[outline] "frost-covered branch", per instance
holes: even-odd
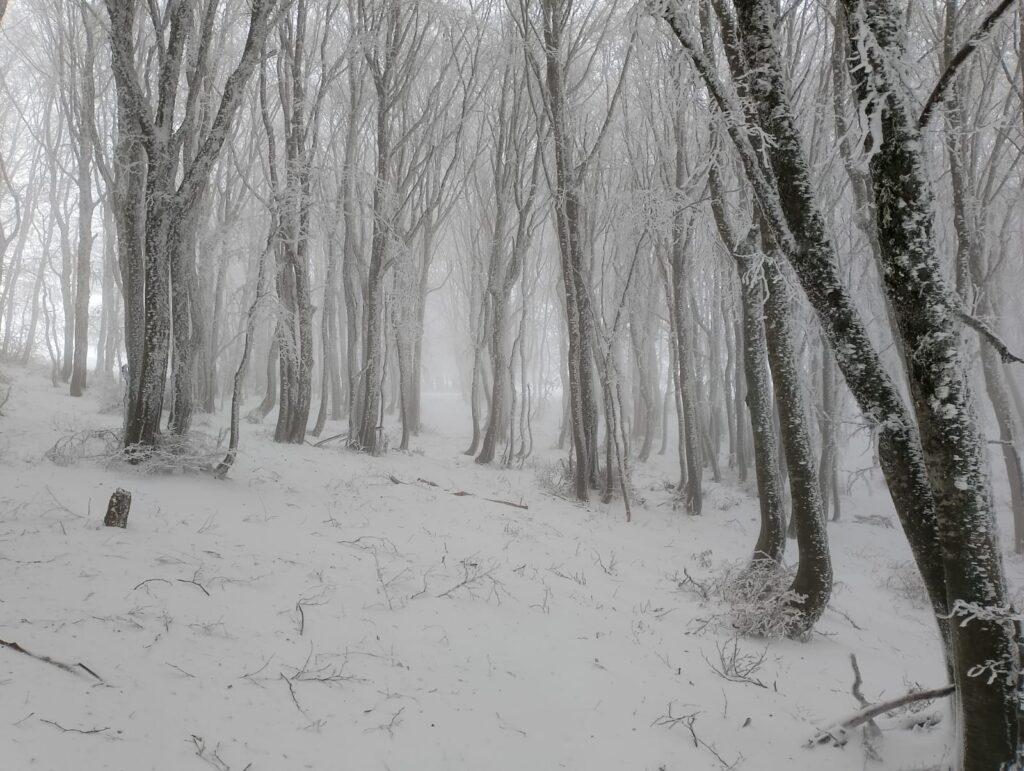
[[[1003,0],[986,16],[979,27],[964,44],[949,62],[937,81],[922,110],[918,119],[918,129],[925,129],[936,107],[944,100],[947,89],[957,74],[960,67],[978,47],[1005,12],[1014,4],[1014,0]]]
[[[1024,363],[1024,359],[1012,352],[1004,341],[996,334],[994,330],[982,320],[970,315],[964,308],[956,308],[956,314],[963,323],[976,331],[983,338],[996,349],[1004,363]]]
[[[847,734],[852,730],[883,714],[894,711],[899,708],[916,702],[941,698],[951,695],[956,689],[956,685],[949,685],[932,689],[911,691],[897,698],[867,706],[856,712],[837,721],[832,725],[819,731],[815,737],[808,741],[808,746],[818,745],[831,741],[837,746],[845,745]]]

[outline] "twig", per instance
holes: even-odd
[[[103,680],[97,673],[87,666],[80,662],[76,665],[91,675],[100,682],[104,682]]]
[[[219,771],[230,771],[230,767],[222,760],[217,752],[217,748],[211,751],[208,756],[204,739],[196,735],[191,735],[192,740],[196,750],[196,755],[210,765]]]
[[[78,518],[82,518],[82,515],[74,511],[66,506],[58,499],[49,486],[45,486],[45,489],[58,508],[58,509]]]
[[[862,627],[861,627],[847,614],[830,604],[825,607],[830,610],[846,619],[854,628],[858,630],[863,631]]]
[[[143,581],[133,587],[132,591],[138,590],[141,587],[151,582],[161,582],[165,583],[170,584],[171,582],[165,579],[159,578],[151,578]]]
[[[192,580],[186,579],[175,579],[179,582],[192,584],[196,586],[202,590],[207,597],[211,596],[208,590],[201,584],[193,578]]]
[[[400,723],[399,717],[405,709],[404,705],[395,713],[387,724],[382,724],[373,728],[365,729],[364,734],[374,730],[378,730],[387,731],[390,737],[394,737],[393,729]]]
[[[463,580],[437,597],[447,597],[457,590],[483,579],[490,578],[497,568],[492,568],[484,572],[475,572],[470,574],[468,565],[463,564],[464,576]]]
[[[253,682],[258,685],[252,678],[267,668],[275,656],[272,654],[257,670],[245,673],[238,679],[249,679]]]
[[[484,500],[524,510],[528,510],[529,506],[525,504],[499,499],[488,498],[484,498]]]
[[[297,698],[292,682],[288,677],[281,673],[280,678],[286,682],[292,700],[297,709],[304,718],[309,722],[311,727],[319,728],[323,725],[323,721],[313,719],[305,709],[300,704]]]
[[[83,734],[95,734],[104,732],[109,730],[109,727],[89,729],[68,728],[54,721],[46,719],[40,718],[40,722],[46,723],[54,726],[65,732],[69,732]]]
[[[32,658],[49,664],[74,675],[79,674],[75,667],[69,664],[58,661],[48,656],[33,653],[25,649],[16,642],[11,642],[0,639],[0,646],[8,648],[14,651],[19,652]],[[86,670],[97,677],[91,670]]]
[[[729,771],[736,768],[743,760],[743,756],[739,755],[736,761],[730,763],[723,758],[714,746],[704,741],[697,735],[694,726],[700,711],[676,717],[672,715],[672,703],[670,701],[667,714],[655,719],[651,725],[672,728],[680,724],[685,725],[691,734],[695,748],[703,747],[712,754],[725,771]]]
[[[318,441],[312,444],[313,447],[320,447],[329,442],[348,436],[348,432],[334,435]]]
[[[196,676],[189,672],[174,664],[167,662],[164,663],[168,666],[178,671],[183,674],[189,678],[195,679]]]
[[[298,610],[300,619],[299,624],[299,633],[301,637],[304,632],[304,627],[305,623],[304,612],[301,600],[296,602],[296,609]]]

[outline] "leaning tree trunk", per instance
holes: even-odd
[[[736,0],[739,23],[730,27],[734,37],[742,29],[745,58],[758,77],[749,79],[752,106],[758,107],[758,128],[744,130],[741,115],[720,86],[714,69],[676,10],[669,10],[667,18],[673,31],[702,76],[714,102],[720,109],[734,114],[724,125],[736,148],[759,209],[773,237],[793,267],[831,345],[846,382],[867,419],[879,427],[879,459],[900,521],[922,574],[947,653],[949,649],[948,608],[935,505],[913,419],[882,363],[840,274],[836,253],[826,234],[825,221],[819,209],[783,79],[781,63],[773,33],[777,12],[766,0]],[[762,130],[771,139],[762,155],[754,150],[754,143]],[[746,80],[745,71],[736,67],[734,56],[729,59],[737,80]],[[731,17],[725,17],[722,24],[728,38]],[[772,166],[764,166],[764,155]]]
[[[850,71],[867,114],[880,126],[880,144],[871,148],[870,168],[875,196],[885,284],[906,349],[909,383],[936,510],[949,609],[964,620],[951,624],[954,675],[957,695],[963,771],[996,771],[1014,763],[1018,756],[1017,686],[1020,661],[1015,624],[973,613],[966,608],[1001,609],[1009,603],[995,526],[994,508],[985,447],[959,339],[958,302],[945,284],[935,250],[933,232],[934,204],[922,155],[922,135],[912,116],[910,99],[891,69],[904,60],[902,19],[888,0],[845,0],[855,54]]]

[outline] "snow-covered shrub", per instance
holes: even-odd
[[[106,460],[109,465],[129,464],[140,473],[157,474],[207,473],[213,471],[222,458],[224,452],[221,448],[224,438],[224,431],[217,437],[198,431],[192,431],[185,436],[175,435],[163,435],[158,438],[156,447],[124,450],[119,447],[107,456]]]
[[[62,437],[50,448],[44,453],[45,457],[56,465],[64,467],[74,465],[83,460],[95,460],[108,458],[110,454],[119,450],[121,441],[119,434],[113,431],[104,429],[79,431]]]
[[[725,606],[724,611],[702,620],[701,628],[731,629],[738,636],[774,639],[785,637],[799,619],[799,604],[802,597],[789,589],[793,579],[793,571],[767,560],[752,563],[730,564],[707,577],[695,578],[684,569],[682,579],[676,578],[677,587],[681,590],[693,592],[704,603],[716,601]]]
[[[900,562],[889,565],[890,573],[885,579],[885,586],[899,596],[907,600],[914,608],[926,608],[930,604],[927,591],[919,570],[913,562]]]
[[[759,560],[743,566],[727,569],[721,580],[721,596],[730,609],[732,626],[741,636],[774,639],[785,637],[798,621],[801,596],[789,589],[793,579],[793,573],[788,569],[769,560]]]
[[[572,466],[563,459],[555,462],[538,462],[536,466],[536,475],[539,488],[557,497],[568,498],[574,497],[574,483]]]

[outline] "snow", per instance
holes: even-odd
[[[754,676],[767,687],[725,680],[715,672],[729,623],[704,624],[727,610],[678,586],[684,569],[700,581],[746,559],[757,535],[757,500],[735,485],[706,482],[705,516],[694,518],[672,509],[665,482],[676,475],[674,456],[659,457],[636,470],[640,504],[627,525],[620,504],[580,506],[544,490],[534,466],[512,470],[478,466],[462,454],[469,412],[457,396],[434,394],[424,406],[428,425],[413,451],[372,458],[337,447],[285,446],[272,443],[272,416],[263,426],[244,425],[239,459],[226,482],[193,475],[150,476],[89,460],[58,468],[42,455],[60,437],[84,428],[117,428],[118,414],[101,414],[95,394],[72,400],[40,371],[6,369],[13,391],[0,427],[0,639],[72,666],[72,673],[0,646],[0,769],[505,769],[718,769],[738,761],[737,768],[862,770],[868,760],[858,731],[844,748],[804,746],[817,730],[856,710],[848,655],[857,654],[868,700],[892,698],[912,687],[945,684],[938,643],[928,611],[913,595],[908,551],[877,473],[844,501],[845,522],[829,525],[838,581],[831,606],[810,642],[739,640],[740,652],[766,658]],[[949,741],[949,719],[930,731],[896,730],[896,718],[881,720],[880,769],[924,769],[943,763]],[[127,531],[102,527],[106,501],[117,486],[134,495]],[[197,429],[216,434],[223,420],[197,415]],[[694,734],[674,718],[695,713]],[[561,454],[544,449],[537,463],[553,463]],[[551,430],[539,432],[537,447],[551,446]],[[329,423],[325,437],[345,430]]]

